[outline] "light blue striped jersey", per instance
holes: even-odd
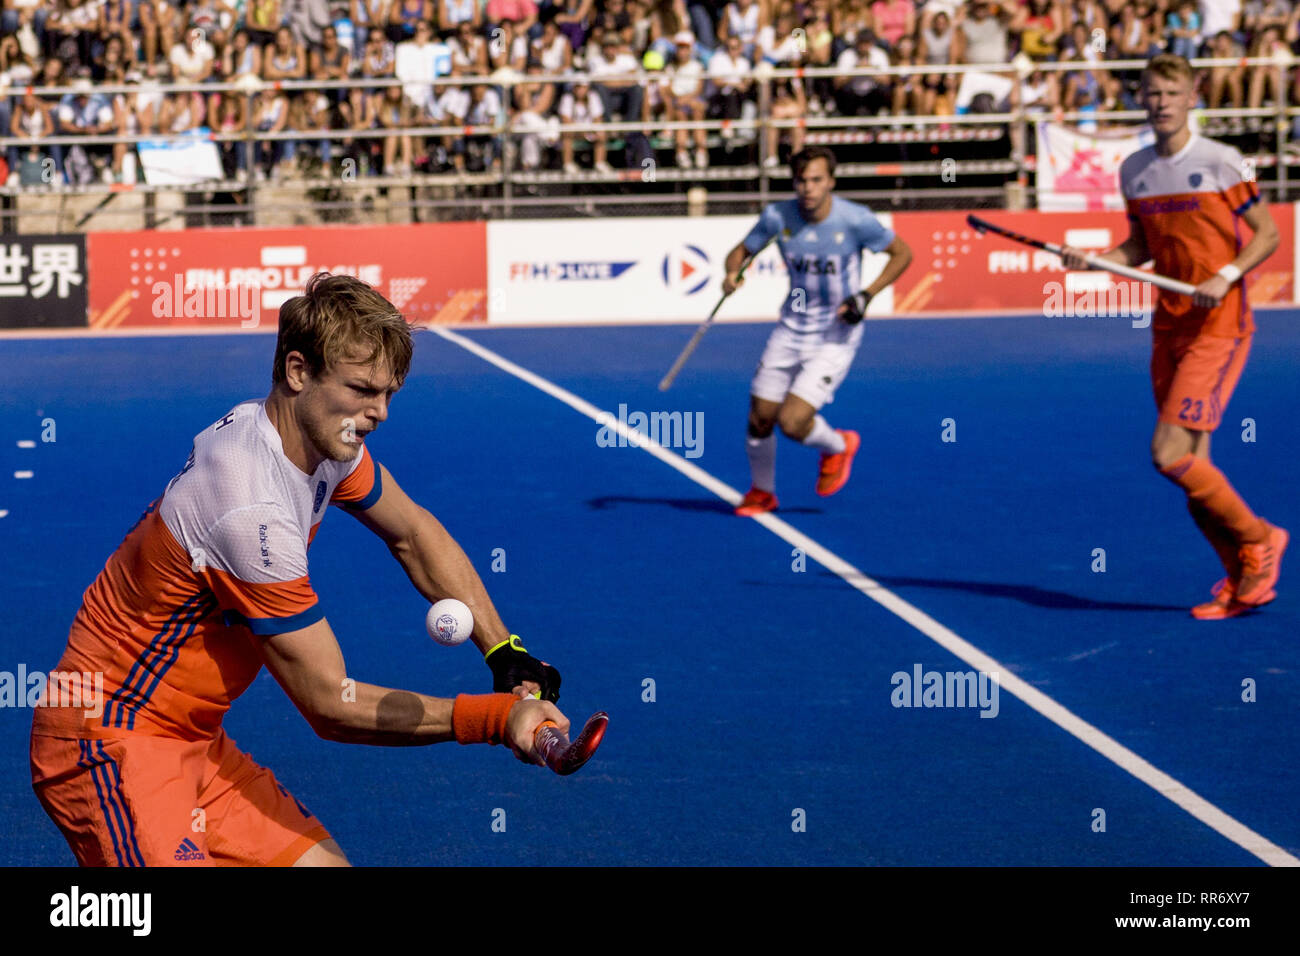
[[[881,223],[867,206],[832,195],[831,210],[825,219],[814,224],[804,218],[796,198],[768,205],[761,214],[758,222],[742,242],[750,254],[758,249],[775,236],[790,277],[790,292],[782,307],[780,322],[797,332],[817,332],[829,328],[836,319],[837,308],[845,299],[861,290],[861,249],[880,253],[893,243],[896,234]]]

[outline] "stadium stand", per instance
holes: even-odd
[[[346,218],[397,188],[415,217],[548,214],[582,204],[680,211],[692,187],[706,186],[711,204],[767,194],[770,180],[788,176],[782,160],[806,142],[833,144],[841,153],[843,186],[897,206],[1020,202],[1033,164],[1033,119],[1050,116],[1090,129],[1138,120],[1136,61],[1165,49],[1207,58],[1202,104],[1213,114],[1210,130],[1284,175],[1269,184],[1284,194],[1296,77],[1289,64],[1300,47],[1300,7],[1289,0],[1008,0],[701,0],[231,0],[4,0],[0,20],[0,228],[10,229],[23,196],[186,190],[185,208],[207,210],[196,222],[253,222],[252,192],[279,189],[286,203]],[[142,169],[142,141],[193,142],[196,137],[215,144],[216,169],[200,192]],[[964,190],[940,189],[944,159],[962,163]]]

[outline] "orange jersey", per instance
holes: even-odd
[[[1197,286],[1234,260],[1244,244],[1240,219],[1260,198],[1254,178],[1245,180],[1243,158],[1236,148],[1193,134],[1187,144],[1174,156],[1162,157],[1150,146],[1128,156],[1120,168],[1120,182],[1130,220],[1140,229],[1154,261],[1155,272]],[[1215,309],[1195,308],[1187,296],[1159,290],[1152,328],[1235,338],[1255,331],[1242,280],[1237,281]]]
[[[307,552],[328,502],[358,509],[371,507],[381,493],[380,471],[364,446],[352,462],[324,461],[309,476],[286,458],[280,436],[266,414],[263,400],[242,403],[196,437],[188,461],[160,498],[150,505],[85,593],[58,670],[104,674],[103,713],[65,707],[40,707],[34,713],[33,734],[70,737],[114,737],[141,733],[195,740],[216,736],[229,704],[252,683],[263,665],[256,637],[303,628],[325,617],[307,574]]]

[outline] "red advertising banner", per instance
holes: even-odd
[[[483,322],[487,319],[486,227],[484,222],[282,229],[212,229],[185,231],[101,232],[88,235],[89,325],[96,330],[127,327],[275,328],[281,303],[300,293],[309,277],[320,271],[357,276],[381,291],[413,324]]]
[[[1047,283],[1065,284],[1065,273],[1057,256],[992,234],[980,235],[966,223],[965,213],[940,212],[932,213],[894,213],[891,227],[913,250],[915,261],[894,286],[895,313],[992,313],[1044,309]],[[987,211],[979,214],[994,223],[1041,240],[1071,245],[1090,252],[1104,251],[1121,243],[1129,235],[1126,215],[1122,212],[1017,212]],[[1247,277],[1251,304],[1288,303],[1294,300],[1295,224],[1292,204],[1269,207],[1282,237],[1278,250]]]

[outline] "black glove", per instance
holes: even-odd
[[[846,324],[854,325],[863,320],[872,297],[869,292],[863,290],[848,298],[841,304],[840,317]]]
[[[509,642],[503,642],[488,653],[485,659],[494,676],[493,688],[495,692],[509,693],[526,681],[532,681],[539,685],[542,699],[553,702],[558,701],[561,676],[556,668],[529,655],[517,635],[511,635]]]

